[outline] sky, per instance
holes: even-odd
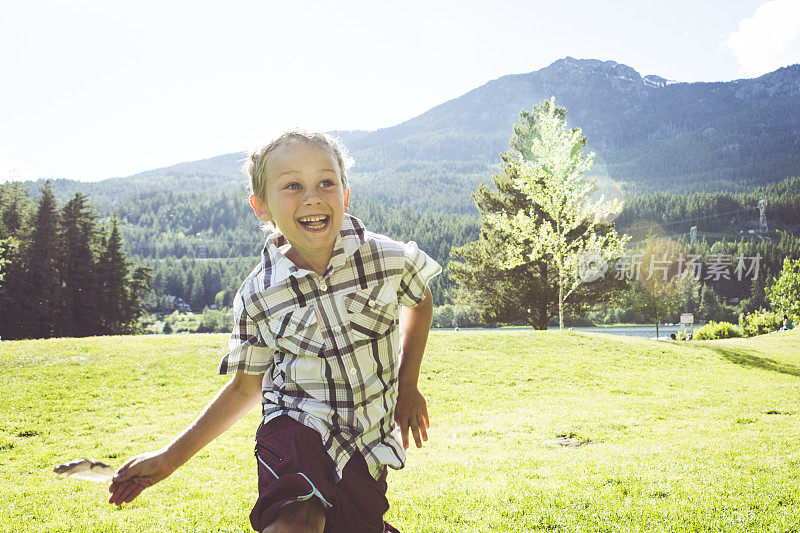
[[[501,76],[536,71],[563,57],[611,60],[631,66],[643,75],[654,74],[676,81],[723,81],[755,77],[800,61],[800,0],[744,0],[670,1],[628,0],[544,2],[534,0],[377,2],[348,0],[288,2],[259,1],[143,0],[122,3],[105,0],[0,0],[0,181],[47,177],[93,181],[254,148],[286,128],[298,126],[318,130],[372,130],[398,124]]]

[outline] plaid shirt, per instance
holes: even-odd
[[[320,433],[323,445],[334,462],[338,481],[346,464],[357,450],[362,453],[373,476],[379,478],[386,464],[398,470],[404,466],[405,454],[399,429],[395,424],[394,413],[398,392],[399,349],[398,304],[413,308],[424,299],[427,282],[441,271],[441,267],[411,242],[404,244],[367,231],[357,218],[345,215],[340,233],[336,240],[328,268],[322,276],[294,265],[278,248],[287,242],[279,231],[269,235],[259,264],[244,281],[234,300],[234,325],[228,353],[222,358],[219,374],[240,373],[263,374],[263,423],[285,414]]]

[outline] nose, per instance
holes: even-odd
[[[304,205],[316,205],[322,203],[322,200],[319,195],[315,188],[308,188],[305,196],[303,201]]]

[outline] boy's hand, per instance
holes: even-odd
[[[163,450],[153,452],[143,453],[132,458],[122,465],[113,478],[109,490],[112,493],[108,503],[119,505],[133,501],[144,489],[151,486],[169,476],[174,470],[166,461]]]
[[[417,387],[404,389],[400,389],[395,411],[395,420],[401,431],[402,438],[404,449],[409,448],[409,439],[408,434],[410,430],[413,437],[418,448],[422,448],[422,442],[428,440],[427,432],[426,430],[429,426],[429,419],[425,399]]]

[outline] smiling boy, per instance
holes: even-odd
[[[412,242],[404,244],[367,231],[359,220],[345,213],[348,201],[346,154],[330,136],[289,131],[251,156],[248,168],[251,180],[251,205],[258,219],[277,228],[268,238],[260,262],[243,283],[234,302],[235,324],[228,353],[221,362],[219,373],[235,375],[192,425],[162,450],[132,458],[120,470],[111,487],[113,504],[132,500],[145,488],[165,477],[240,418],[261,399],[263,418],[256,435],[259,495],[250,516],[252,527],[261,532],[298,531],[365,533],[396,530],[384,522],[387,467],[403,468],[410,432],[419,448],[427,438],[428,416],[425,399],[416,386],[432,313],[432,300],[427,283],[441,268]]]
[[[287,242],[284,255],[297,266],[322,275],[328,265],[336,239],[339,233],[349,198],[349,189],[342,182],[338,169],[339,165],[331,151],[324,148],[295,141],[281,145],[272,152],[268,160],[268,176],[263,185],[263,193],[250,195],[250,203],[258,219],[264,222],[270,222],[280,230]]]

